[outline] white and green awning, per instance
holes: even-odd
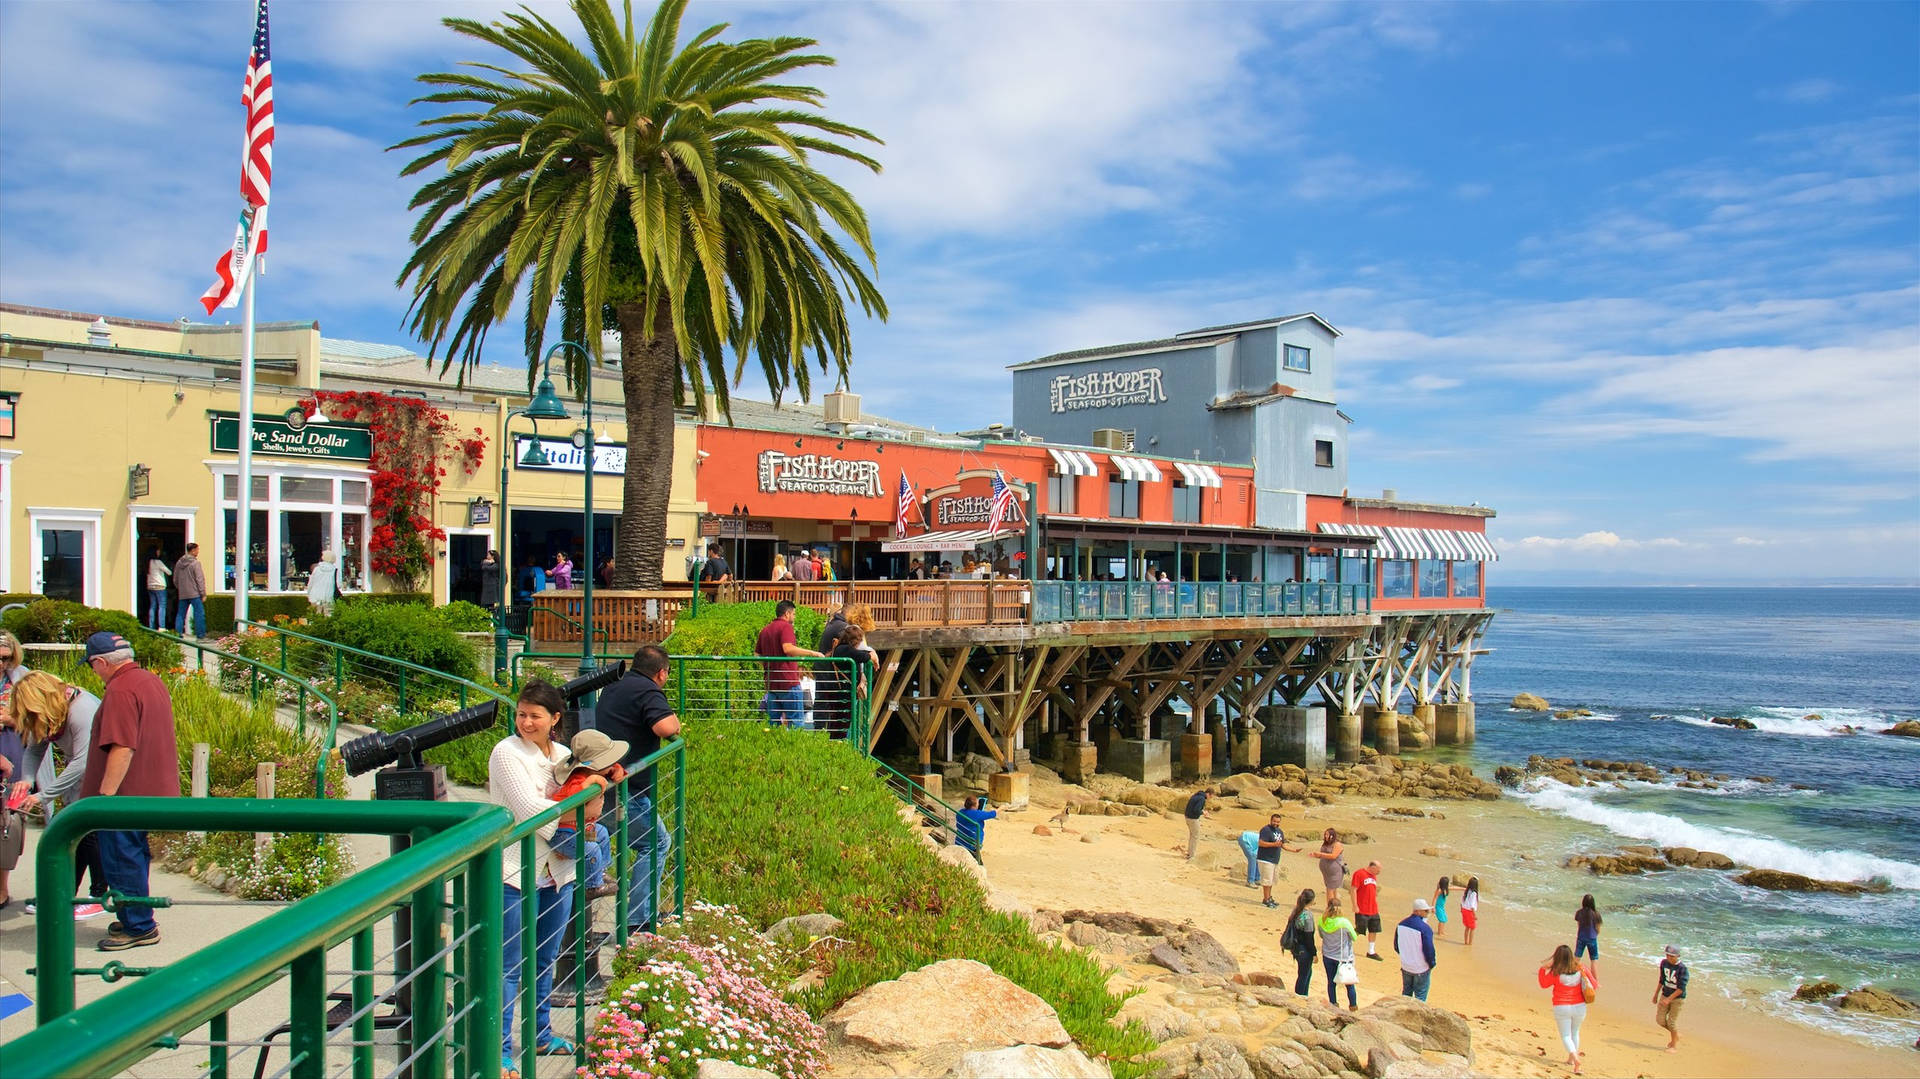
[[[1353,557],[1369,556],[1395,560],[1416,559],[1490,562],[1498,560],[1498,554],[1483,533],[1463,530],[1415,528],[1377,525],[1322,522],[1321,533],[1337,536],[1372,537],[1378,542],[1370,549],[1342,549],[1342,555]]]

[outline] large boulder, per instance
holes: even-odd
[[[975,1049],[1028,1045],[1062,1048],[1072,1044],[1054,1009],[1043,1000],[974,960],[949,959],[911,971],[892,981],[877,983],[849,998],[826,1015],[824,1025],[833,1039],[874,1053],[913,1052],[956,1043]]]
[[[1471,1063],[1473,1056],[1471,1030],[1464,1017],[1455,1012],[1428,1004],[1409,997],[1388,996],[1364,1008],[1356,1014],[1363,1019],[1371,1019],[1407,1030],[1418,1036],[1422,1049],[1464,1057]]]
[[[1281,807],[1281,801],[1268,791],[1260,789],[1252,789],[1235,796],[1234,803],[1238,808],[1275,811]]]
[[[1246,1058],[1256,1079],[1292,1079],[1317,1074],[1319,1069],[1309,1057],[1291,1048],[1270,1044],[1258,1049]]]
[[[1896,723],[1892,726],[1880,732],[1889,735],[1920,738],[1920,720],[1905,720]]]
[[[1547,712],[1551,710],[1551,706],[1547,700],[1534,694],[1524,692],[1515,695],[1510,703],[1510,707],[1515,710],[1542,712]]]
[[[1131,1022],[1139,1022],[1149,1035],[1157,1041],[1165,1042],[1186,1035],[1192,1027],[1192,1018],[1184,1012],[1166,1005],[1153,1003],[1142,997],[1137,996],[1127,999],[1116,1014],[1115,1022],[1121,1025]]]
[[[1111,1070],[1102,1063],[1090,1059],[1077,1047],[1047,1048],[1031,1045],[1020,1045],[1001,1049],[967,1052],[947,1074],[948,1079],[1111,1079]]]
[[[1823,1002],[1843,992],[1843,987],[1833,981],[1824,979],[1800,985],[1791,998],[1796,1001]]]
[[[1229,975],[1240,972],[1239,964],[1232,954],[1212,935],[1198,928],[1178,932],[1168,937],[1168,946],[1177,953],[1192,972]]]
[[[1744,731],[1752,731],[1758,729],[1754,723],[1742,717],[1733,717],[1715,716],[1710,718],[1709,722],[1714,725],[1722,726]]]
[[[1849,882],[1821,881],[1798,874],[1770,869],[1753,869],[1733,877],[1737,883],[1766,890],[1855,895],[1875,891],[1871,887]]]
[[[1238,795],[1254,790],[1269,791],[1273,784],[1272,779],[1251,772],[1233,774],[1221,780],[1215,787],[1221,794]]]
[[[1718,870],[1729,870],[1736,867],[1735,861],[1730,857],[1722,853],[1709,851],[1699,851],[1690,864],[1695,868]]]
[[[1868,986],[1858,989],[1840,998],[1837,1003],[1840,1009],[1890,1017],[1905,1018],[1920,1015],[1920,1005],[1889,992]]]
[[[835,934],[846,925],[842,920],[830,914],[819,912],[785,918],[775,923],[765,931],[764,936],[777,943],[796,948],[803,948],[817,939]]]
[[[962,869],[983,885],[987,878],[985,867],[963,848],[956,844],[950,844],[939,848],[937,856],[940,861]]]
[[[1192,1042],[1177,1042],[1157,1050],[1152,1056],[1166,1066],[1159,1074],[1167,1079],[1257,1079],[1239,1043],[1222,1035],[1209,1035]]]

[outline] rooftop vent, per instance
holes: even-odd
[[[104,317],[98,317],[89,325],[87,342],[90,346],[101,347],[111,347],[113,343],[110,328]]]
[[[860,395],[844,391],[834,391],[823,396],[823,421],[830,425],[850,425],[858,423],[861,417],[861,400]]]
[[[1383,489],[1382,500],[1392,502],[1397,500],[1397,489]]]
[[[1112,451],[1131,451],[1135,445],[1133,432],[1119,429],[1101,428],[1093,431],[1092,442],[1095,448]]]

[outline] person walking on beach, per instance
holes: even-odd
[[[1305,888],[1299,893],[1295,906],[1288,917],[1286,928],[1282,933],[1281,947],[1295,959],[1297,971],[1294,989],[1296,995],[1304,998],[1309,994],[1312,969],[1317,955],[1316,939],[1318,927],[1316,918],[1310,908],[1316,897],[1314,890]]]
[[[1259,876],[1263,891],[1263,905],[1269,908],[1277,908],[1278,904],[1273,898],[1273,889],[1278,879],[1278,871],[1282,850],[1300,852],[1301,848],[1288,845],[1280,823],[1280,815],[1276,813],[1270,816],[1269,823],[1258,833],[1258,846]]]
[[[1575,912],[1577,935],[1573,953],[1576,960],[1584,954],[1589,957],[1591,969],[1597,971],[1599,933],[1602,921],[1594,896],[1587,894],[1582,897],[1581,908]]]
[[[1665,1049],[1668,1054],[1676,1052],[1680,1039],[1678,1025],[1687,994],[1689,971],[1680,958],[1680,951],[1677,945],[1669,944],[1665,948],[1653,1001],[1656,1007],[1655,1023],[1669,1032],[1669,1042]]]
[[[1541,988],[1550,989],[1553,1016],[1574,1074],[1581,1073],[1580,1031],[1587,1012],[1587,1004],[1597,987],[1597,979],[1590,970],[1580,964],[1573,950],[1562,943],[1539,969],[1538,980]]]
[[[1247,830],[1240,833],[1238,841],[1247,864],[1247,876],[1246,883],[1249,888],[1260,887],[1259,854],[1259,831]]]
[[[1320,943],[1322,964],[1327,980],[1327,991],[1330,1003],[1338,1007],[1337,989],[1341,984],[1346,987],[1349,1011],[1357,1009],[1357,971],[1354,964],[1354,944],[1356,937],[1353,921],[1344,916],[1341,902],[1337,892],[1329,895],[1324,914],[1319,921]]]
[[[1188,831],[1188,845],[1186,860],[1190,863],[1195,857],[1200,837],[1202,818],[1206,808],[1210,790],[1203,787],[1191,796],[1185,806],[1185,815]]]
[[[1469,878],[1460,903],[1460,910],[1464,933],[1464,944],[1471,946],[1477,924],[1477,913],[1479,902],[1479,884],[1477,875]]]
[[[1354,872],[1352,882],[1356,916],[1354,920],[1357,931],[1367,935],[1367,958],[1383,962],[1376,949],[1377,936],[1383,927],[1378,904],[1378,877],[1382,867],[1378,860],[1370,862],[1363,868]]]
[[[1411,914],[1397,925],[1394,943],[1395,951],[1399,953],[1402,977],[1402,994],[1426,1002],[1430,988],[1432,971],[1437,962],[1433,931],[1427,920],[1431,908],[1425,898],[1414,898]]]
[[[1439,938],[1444,939],[1444,930],[1448,920],[1446,903],[1450,897],[1451,881],[1448,876],[1444,875],[1439,878],[1431,901],[1435,911],[1435,932]]]
[[[1319,862],[1323,878],[1324,889],[1329,899],[1337,898],[1339,891],[1345,886],[1347,873],[1344,857],[1344,847],[1334,829],[1329,827],[1323,831],[1322,845],[1317,851],[1307,852]]]

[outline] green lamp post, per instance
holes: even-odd
[[[508,671],[508,635],[506,625],[506,613],[515,585],[511,561],[510,540],[511,536],[508,497],[510,469],[513,463],[510,437],[506,430],[515,416],[525,416],[535,421],[535,440],[519,463],[535,467],[546,467],[550,461],[538,436],[538,420],[543,419],[564,419],[569,414],[558,398],[550,379],[543,377],[533,398],[526,407],[507,410],[502,430],[499,514],[496,524],[497,546],[501,559],[502,597],[495,610],[494,674],[498,680]]]
[[[543,378],[529,409],[530,416],[535,409],[549,409],[552,418],[565,419],[570,415],[553,391],[550,375],[550,364],[555,355],[567,349],[576,350],[583,358],[584,375],[573,381],[576,388],[583,390],[586,423],[574,439],[575,445],[583,451],[584,499],[584,528],[582,569],[582,635],[581,668],[583,672],[596,666],[593,636],[593,596],[595,561],[595,518],[593,489],[596,459],[596,440],[592,425],[593,401],[593,374],[600,361],[586,346],[570,341],[561,341],[548,350],[543,361]],[[539,418],[548,418],[549,413],[542,413]]]

